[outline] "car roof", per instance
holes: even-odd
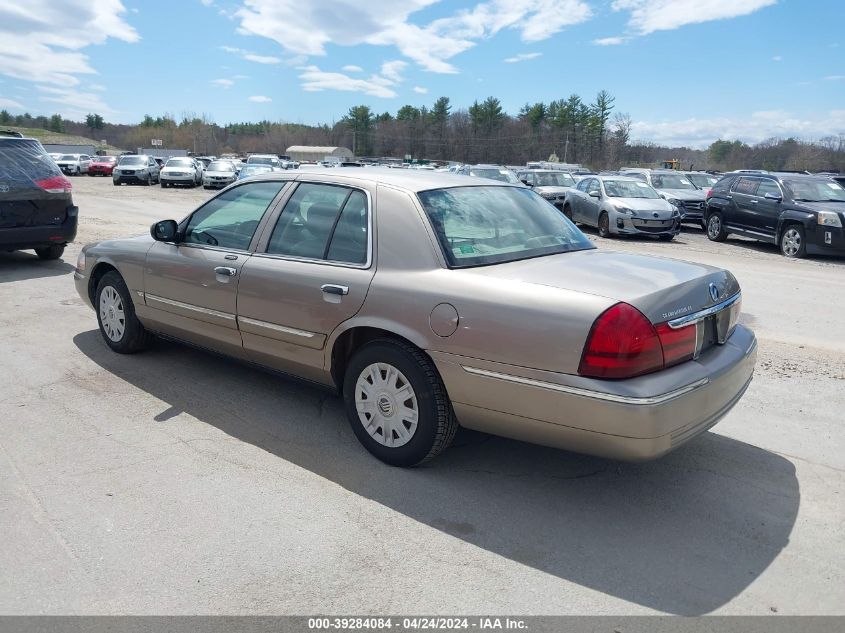
[[[643,181],[639,179],[619,174],[600,174],[591,176],[602,180],[607,179],[628,181],[635,182],[643,183]]]
[[[260,176],[260,180],[297,180],[306,178],[311,175],[327,176],[336,179],[342,179],[352,184],[356,182],[374,185],[382,184],[398,187],[414,193],[434,189],[473,186],[494,186],[524,188],[520,185],[496,181],[485,178],[475,177],[431,170],[415,170],[393,169],[385,167],[373,167],[364,169],[310,168],[306,170],[301,169],[287,172],[273,172]]]

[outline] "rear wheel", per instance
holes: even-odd
[[[725,241],[728,235],[724,226],[722,213],[714,212],[707,218],[707,236],[711,241],[720,242]]]
[[[783,255],[789,258],[802,258],[806,256],[806,245],[805,234],[803,226],[797,224],[787,225],[782,234],[780,241],[780,248]]]
[[[65,245],[52,245],[47,247],[38,248],[34,249],[38,257],[43,260],[57,260],[62,256],[65,249]]]
[[[602,212],[599,217],[598,224],[598,233],[600,237],[607,238],[611,237],[609,226],[609,217],[606,212]]]
[[[390,465],[407,467],[420,464],[437,455],[452,442],[458,426],[443,383],[432,362],[421,350],[407,343],[386,339],[369,342],[355,354],[348,365],[344,379],[343,392],[347,417],[357,438],[371,454]]]
[[[148,343],[150,336],[136,316],[130,293],[122,277],[115,271],[110,271],[103,276],[98,284],[95,297],[95,306],[101,333],[107,345],[114,351],[118,353],[134,353],[144,348]]]

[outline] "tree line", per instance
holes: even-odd
[[[525,103],[515,115],[505,111],[500,100],[493,96],[474,101],[468,108],[455,108],[448,97],[440,97],[429,106],[404,105],[394,112],[377,112],[367,104],[352,106],[344,116],[331,124],[307,125],[277,121],[237,122],[219,126],[210,116],[193,113],[147,115],[136,125],[107,123],[100,114],[89,113],[84,121],[70,121],[57,114],[50,116],[13,115],[0,109],[0,125],[35,127],[107,140],[111,146],[129,149],[149,147],[152,139],[161,139],[164,147],[186,149],[201,154],[266,152],[282,153],[291,145],[346,146],[358,156],[390,157],[520,165],[530,160],[556,159],[563,162],[584,164],[594,169],[612,169],[627,165],[654,165],[669,159],[679,159],[685,168],[726,170],[739,168],[845,171],[845,133],[812,140],[774,138],[752,145],[736,140],[718,140],[705,149],[664,146],[632,138],[632,117],[616,110],[615,96],[602,89],[589,101],[576,94],[548,102]]]

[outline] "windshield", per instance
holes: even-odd
[[[470,168],[470,175],[473,176],[492,179],[513,184],[520,182],[513,173],[506,169],[488,168]]]
[[[702,173],[697,174],[688,174],[687,176],[693,184],[701,188],[710,188],[718,182],[718,178],[710,174]]]
[[[126,156],[121,159],[120,164],[123,165],[146,165],[148,161],[146,157],[142,156]]]
[[[819,202],[831,201],[832,202],[845,202],[845,190],[842,186],[835,182],[821,179],[816,180],[808,179],[788,179],[783,181],[786,186],[792,191],[794,199],[798,201]]]
[[[274,166],[280,164],[278,159],[270,157],[257,157],[253,156],[248,158],[247,162],[251,164],[264,164]]]
[[[538,186],[551,186],[574,187],[576,183],[572,176],[570,174],[561,172],[556,173],[542,172],[535,172],[535,184]]]
[[[78,160],[79,156],[70,154],[65,154],[60,157],[59,160],[66,161],[74,161]]]
[[[526,188],[491,186],[459,187],[420,192],[418,195],[436,233],[447,261],[452,267],[470,267],[593,248],[589,239],[558,211],[537,194]]]
[[[655,199],[660,197],[658,193],[649,184],[639,181],[606,179],[603,181],[606,193],[610,197]]]
[[[652,174],[652,186],[659,189],[687,189],[694,190],[696,188],[688,178],[682,175],[676,174]]]
[[[193,160],[186,158],[172,158],[167,161],[165,165],[167,167],[193,167]]]
[[[208,167],[208,171],[216,171],[231,172],[235,171],[234,167],[231,163],[222,161],[216,161],[211,163]]]

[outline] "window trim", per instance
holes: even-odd
[[[755,192],[754,196],[765,200],[765,195],[758,195],[756,191],[759,191],[760,184],[764,182],[769,182],[775,184],[780,193],[781,199],[783,200],[787,199],[785,197],[783,188],[777,180],[772,178],[760,177],[758,180],[758,186]]]
[[[761,179],[755,176],[747,175],[740,175],[732,182],[730,189],[730,193],[738,195],[742,195],[750,197],[756,197],[757,188],[755,187],[754,193],[749,193],[737,190],[737,186],[743,179],[747,179],[756,183],[758,187]]]
[[[295,184],[274,211],[275,219],[269,218],[265,226],[260,240],[252,254],[255,257],[324,265],[336,267],[367,270],[372,267],[374,250],[373,225],[374,207],[371,192],[362,187],[343,182],[307,180],[295,180]],[[350,190],[335,220],[335,226],[339,220],[343,207],[353,192],[358,191],[365,195],[367,208],[367,255],[365,263],[359,264],[334,260],[311,258],[272,253],[267,252],[272,234],[284,211],[285,207],[298,188],[304,184],[334,186],[346,188]],[[330,247],[331,239],[326,245]]]

